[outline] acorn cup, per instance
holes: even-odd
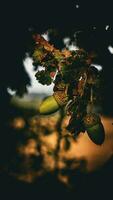
[[[55,91],[53,95],[55,99],[59,105],[61,107],[66,105],[68,101],[68,97],[66,93],[65,94],[65,90],[63,91]]]
[[[95,144],[100,145],[104,142],[105,137],[105,133],[103,125],[99,116],[100,115],[98,115],[94,113],[90,113],[86,115],[84,119],[84,125],[88,134],[89,137]]]

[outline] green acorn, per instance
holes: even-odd
[[[101,120],[99,116],[100,115],[98,115],[94,113],[89,113],[91,114],[87,114],[84,119],[84,125],[87,131],[89,137],[95,144],[100,145],[104,142],[105,137],[105,133],[103,125],[101,122]]]
[[[51,114],[59,110],[60,108],[60,107],[64,106],[67,102],[67,98],[68,98],[65,93],[64,91],[55,91],[53,95],[48,97],[44,100],[40,106],[39,110],[40,114],[47,115]]]
[[[59,110],[60,106],[59,105],[55,99],[54,96],[50,96],[46,98],[41,104],[39,108],[39,110],[40,114],[44,115],[48,115],[53,113]]]

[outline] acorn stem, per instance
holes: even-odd
[[[55,151],[56,161],[56,167],[59,159],[60,143],[62,135],[62,130],[61,126],[62,128],[62,123],[65,115],[64,110],[62,107],[59,111],[60,116],[58,122],[57,123],[57,127],[56,128],[59,135],[58,136],[57,146]]]

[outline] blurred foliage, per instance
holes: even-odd
[[[48,173],[56,173],[58,179],[65,184],[68,185],[70,184],[70,171],[81,169],[81,160],[76,159],[73,150],[73,159],[67,156],[64,156],[64,152],[70,151],[71,146],[76,143],[70,133],[66,130],[66,126],[68,122],[68,117],[63,118],[61,126],[61,135],[60,137],[57,129],[58,123],[60,119],[60,115],[58,111],[56,114],[46,117],[35,116],[31,117],[23,118],[22,115],[13,117],[8,123],[8,129],[9,133],[11,132],[10,136],[10,140],[15,139],[15,143],[13,147],[9,147],[14,151],[9,151],[9,159],[6,155],[5,162],[1,163],[2,168],[1,169],[18,180],[31,183],[38,179],[40,177],[44,176]],[[68,162],[71,162],[70,166],[68,166]],[[64,169],[65,173],[63,174]],[[83,170],[85,170],[85,166],[84,168]]]

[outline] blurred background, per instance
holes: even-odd
[[[105,198],[109,199],[112,194],[113,162],[113,108],[112,104],[113,100],[113,38],[112,5],[110,1],[84,1],[79,0],[65,1],[38,1],[34,1],[2,2],[0,16],[1,14],[1,62],[0,85],[0,108],[1,112],[0,119],[0,174],[1,194],[8,194],[15,198],[20,197],[25,194],[26,198],[33,195],[41,198],[65,198],[69,199],[74,198],[80,199],[84,197],[100,199]],[[81,133],[76,141],[65,128],[69,120],[66,116],[61,118],[61,111],[49,116],[39,116],[38,109],[42,100],[53,93],[53,84],[50,86],[43,86],[38,83],[34,76],[36,72],[29,53],[32,49],[32,33],[39,33],[58,48],[62,49],[65,47],[69,49],[83,48],[89,52],[95,52],[98,56],[95,60],[95,66],[103,70],[105,82],[104,89],[104,99],[101,106],[103,111],[102,118],[106,134],[105,141],[101,146],[96,145],[88,138],[87,133]],[[59,124],[61,128],[59,136]]]

